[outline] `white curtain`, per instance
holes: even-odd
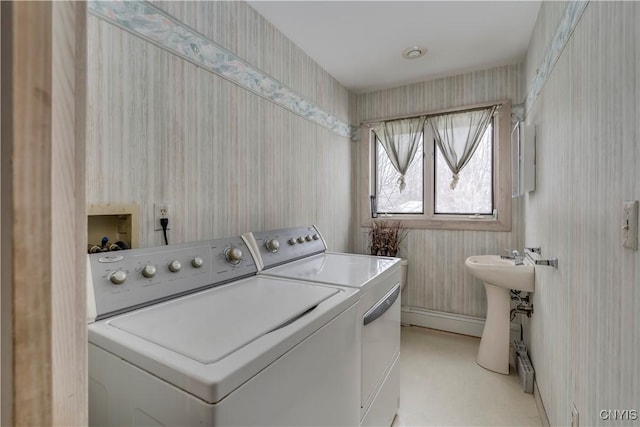
[[[419,142],[422,135],[425,118],[424,116],[414,118],[395,120],[379,123],[373,130],[376,137],[380,142],[394,167],[400,174],[398,181],[400,192],[406,188],[405,175],[419,147]]]
[[[448,166],[452,172],[452,180],[449,187],[453,190],[456,186],[459,178],[459,172],[468,164],[480,142],[498,106],[493,106],[483,109],[435,116],[427,118],[433,130],[435,140],[443,155]]]

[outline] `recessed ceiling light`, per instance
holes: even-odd
[[[412,46],[402,51],[402,56],[407,59],[415,59],[424,56],[426,53],[427,49],[423,47],[417,46]]]

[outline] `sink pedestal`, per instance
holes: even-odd
[[[509,375],[509,349],[510,327],[510,290],[490,283],[484,282],[488,302],[487,315],[480,343],[477,359],[477,363],[481,366],[492,371]]]
[[[504,374],[509,374],[510,309],[510,289],[532,293],[535,289],[535,272],[533,264],[525,260],[522,264],[514,259],[506,259],[497,255],[479,255],[468,257],[465,262],[466,267],[472,275],[481,280],[485,286],[488,304],[486,320],[480,344],[477,360],[479,365],[489,370]]]

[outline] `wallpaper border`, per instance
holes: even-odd
[[[529,86],[529,90],[525,102],[525,114],[528,114],[542,90],[565,46],[569,40],[590,0],[572,0],[569,1],[562,17],[561,21],[540,65],[537,70],[536,75]]]
[[[88,9],[91,14],[188,61],[220,76],[276,104],[341,136],[351,138],[358,133],[358,128],[349,125],[315,105],[310,101],[298,95],[294,91],[270,76],[249,64],[172,16],[146,1],[107,1],[91,0],[88,5]]]

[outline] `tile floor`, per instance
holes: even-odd
[[[489,371],[476,364],[476,355],[479,344],[479,338],[460,335],[413,326],[403,326],[402,331],[401,354],[401,385],[400,408],[392,426],[541,426],[533,395],[524,393],[521,387],[519,378],[512,367],[512,373],[508,376]]]

